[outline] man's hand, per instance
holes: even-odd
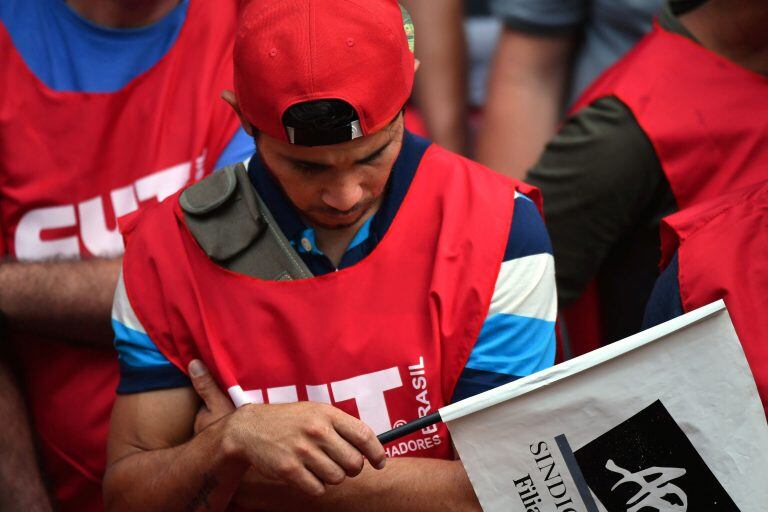
[[[194,389],[199,397],[203,402],[195,418],[194,431],[196,435],[201,431],[222,418],[235,411],[235,406],[227,396],[222,392],[205,365],[200,360],[192,360],[188,366],[188,373],[191,379]]]
[[[339,485],[347,477],[357,476],[363,469],[365,457],[375,469],[382,469],[385,464],[385,451],[370,428],[360,421],[329,405],[310,402],[301,402],[292,404],[268,405],[246,405],[225,418],[227,434],[224,438],[224,452],[232,454],[247,462],[266,479],[287,483],[312,496],[324,495],[326,485]]]
[[[258,474],[269,480],[288,483],[311,495],[322,495],[326,485],[338,485],[347,477],[357,476],[363,469],[365,456],[377,470],[384,467],[385,453],[372,430],[360,421],[328,405],[306,402],[294,404],[246,406],[238,410],[221,390],[204,364],[196,359],[189,364],[188,369],[195,390],[204,403],[195,419],[195,434],[226,417],[228,431],[234,434],[226,439],[233,443],[233,450],[247,459]]]

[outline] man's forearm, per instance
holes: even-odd
[[[546,143],[554,134],[562,112],[563,102],[573,44],[573,36],[541,37],[505,30],[500,40],[489,81],[488,99],[484,112],[483,124],[477,142],[477,158],[482,164],[517,179],[523,179],[528,169],[536,162]]]
[[[340,486],[328,488],[328,492],[320,498],[311,499],[300,496],[283,486],[273,486],[256,483],[241,486],[235,498],[235,502],[247,508],[266,510],[295,511],[311,510],[322,511],[348,511],[365,510],[371,512],[409,512],[416,510],[423,512],[438,511],[442,512],[481,511],[480,507],[468,478],[460,461],[408,458],[389,459],[383,471],[375,471],[368,465],[358,478],[345,480]]]
[[[51,510],[50,503],[41,479],[30,431],[25,408],[18,392],[14,381],[3,361],[0,359],[0,417],[3,421],[0,431],[0,491],[0,510],[10,512],[46,512]]]
[[[110,464],[104,479],[104,496],[106,511],[162,510],[167,512],[220,511],[225,510],[248,465],[234,460],[223,447],[220,422],[207,429],[186,443],[173,448],[136,452]]]
[[[110,311],[121,263],[121,259],[95,259],[86,261],[56,261],[35,263],[11,262],[0,264],[0,308],[10,329],[68,338],[78,342],[111,345],[113,337],[110,324]]]
[[[412,16],[415,27],[415,52],[421,63],[415,84],[415,96],[433,140],[447,149],[463,153],[466,143],[466,48],[463,27],[463,2],[456,0],[445,1],[425,0],[403,0],[403,4],[409,11]]]

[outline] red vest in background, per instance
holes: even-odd
[[[160,350],[184,372],[190,359],[201,357],[238,406],[248,403],[277,403],[307,400],[329,403],[362,419],[378,433],[433,412],[448,403],[487,314],[509,233],[514,204],[515,185],[510,180],[433,145],[426,151],[407,195],[386,235],[370,255],[354,266],[314,278],[291,281],[263,281],[222,269],[206,256],[186,228],[176,197],[126,222],[124,276],[127,293],[136,315]],[[453,457],[447,429],[442,425],[425,429],[387,448],[389,456]]]
[[[678,276],[683,309],[687,312],[722,298],[726,303],[753,374],[764,406],[768,412],[768,180],[758,185],[678,213],[664,219],[662,226],[662,245],[666,262],[677,249],[679,264]]]
[[[645,37],[632,51],[597,80],[575,104],[572,115],[601,98],[615,96],[630,109],[641,128],[651,141],[671,188],[679,209],[758,182],[767,177],[768,161],[768,79],[735,64],[683,36],[669,32],[656,25],[652,33]],[[596,287],[592,286],[571,314],[566,313],[566,322],[577,354],[598,347],[600,342],[599,303],[595,296]]]
[[[209,173],[237,128],[237,119],[219,96],[221,90],[230,87],[232,76],[232,37],[236,21],[235,2],[191,0],[184,25],[173,48],[152,68],[115,93],[80,93],[51,91],[31,73],[16,50],[5,28],[0,24],[0,247],[0,253],[24,261],[116,255],[122,254],[122,241],[114,218],[169,196],[193,180]],[[23,366],[28,405],[40,438],[46,470],[63,511],[89,512],[102,509],[100,481],[104,470],[108,421],[118,379],[117,357],[106,341],[103,349],[80,348],[60,340],[47,340],[17,335],[14,341]]]

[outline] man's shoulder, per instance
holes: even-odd
[[[472,192],[487,192],[493,189],[498,192],[520,190],[524,192],[530,192],[530,187],[487,167],[480,163],[436,145],[432,144],[424,156],[421,166],[433,166],[440,170],[441,175],[454,177],[458,177],[467,191]]]
[[[439,166],[442,172],[452,171],[462,173],[468,178],[463,184],[470,185],[465,187],[467,193],[472,194],[492,193],[497,194],[513,194],[514,204],[510,229],[505,252],[504,261],[535,254],[552,253],[551,243],[540,210],[538,191],[535,187],[508,177],[490,169],[479,163],[433,144],[425,156],[425,164]],[[483,196],[480,200],[493,202],[492,198]],[[499,207],[505,203],[500,200]]]
[[[239,164],[223,168],[197,182],[184,186],[175,193],[159,202],[147,205],[138,210],[119,219],[119,226],[126,243],[126,252],[135,250],[138,245],[140,250],[150,253],[156,242],[166,238],[170,235],[169,229],[178,229],[182,226],[176,221],[180,218],[184,218],[188,227],[199,219],[201,224],[212,220],[219,225],[228,220],[228,204],[235,201],[238,182],[235,171]]]
[[[236,174],[239,168],[242,173],[244,169],[243,163],[236,163],[219,169],[210,175],[184,189],[179,196],[179,202],[182,209],[187,213],[194,215],[206,214],[220,208],[228,202],[235,193],[238,183]]]
[[[484,165],[464,156],[444,148],[438,144],[432,143],[428,149],[424,156],[424,162],[429,161],[451,166],[460,169],[466,169],[496,176],[498,179],[510,182],[514,181],[509,178],[492,170]]]
[[[154,259],[168,250],[168,245],[164,242],[175,237],[174,230],[178,230],[179,225],[176,221],[179,197],[185,188],[158,202],[142,205],[138,210],[118,218],[118,229],[123,238],[125,251],[124,258],[145,261]]]
[[[504,261],[510,261],[521,258],[544,254],[552,256],[552,246],[543,218],[537,206],[531,198],[524,194],[516,191],[514,211],[504,255]]]
[[[234,198],[238,183],[237,172],[245,172],[242,163],[237,163],[222,168],[194,183],[188,184],[170,196],[157,203],[146,206],[137,211],[120,218],[120,229],[124,236],[130,236],[139,229],[150,229],[153,224],[170,216],[175,216],[178,207],[183,213],[194,216],[205,216],[222,209],[226,209],[226,205]]]

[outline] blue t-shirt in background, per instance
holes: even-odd
[[[190,0],[183,0],[162,19],[148,26],[134,29],[113,29],[97,25],[81,17],[62,0],[0,0],[0,21],[8,32],[16,49],[31,72],[48,88],[58,92],[93,93],[113,93],[122,89],[137,77],[153,68],[174,45],[185,22]],[[216,168],[244,160],[253,152],[253,142],[241,128],[235,135],[220,156]]]

